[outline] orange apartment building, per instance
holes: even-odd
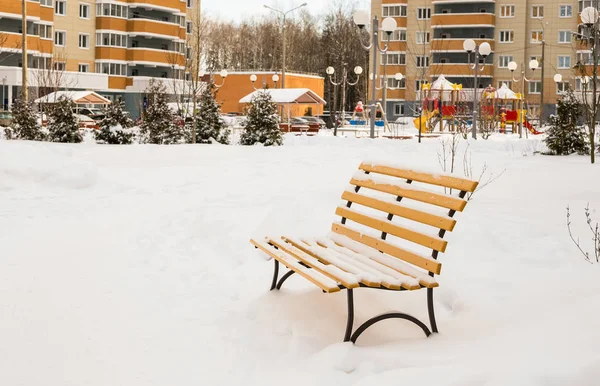
[[[492,53],[487,59],[479,78],[478,87],[494,86],[499,87],[504,82],[515,92],[525,94],[530,114],[535,117],[540,115],[542,99],[545,117],[554,112],[556,100],[569,82],[576,90],[581,86],[578,75],[572,70],[576,63],[591,64],[591,51],[570,32],[577,32],[580,21],[578,12],[592,4],[592,0],[371,0],[371,13],[378,16],[380,21],[387,17],[393,17],[397,22],[397,30],[391,36],[390,51],[379,58],[379,74],[383,73],[383,61],[387,60],[388,85],[397,90],[386,90],[386,112],[389,120],[404,115],[413,115],[415,106],[419,104],[419,90],[422,83],[431,82],[443,74],[450,82],[462,84],[465,90],[474,89],[474,75],[462,45],[465,39],[474,39],[479,44],[486,41],[491,45]],[[537,59],[540,65],[534,73],[528,69],[530,59]],[[521,63],[527,69],[525,76],[533,81],[522,83],[521,78]],[[513,75],[507,67],[512,60],[520,66]],[[564,82],[557,85],[552,78],[557,72],[563,76]],[[396,72],[401,72],[406,78],[399,82],[392,78]],[[383,98],[380,90],[378,98]]]
[[[186,33],[192,29],[191,21],[194,12],[199,12],[200,0],[139,0],[117,1],[101,0],[90,2],[83,0],[27,0],[28,83],[34,96],[47,80],[51,71],[60,72],[60,88],[74,90],[93,90],[113,100],[122,99],[134,117],[139,115],[139,110],[143,103],[142,93],[151,78],[165,79],[169,90],[169,84],[181,83],[185,77]],[[21,43],[22,35],[21,0],[0,0],[0,93],[1,107],[7,108],[20,92],[22,58]]]

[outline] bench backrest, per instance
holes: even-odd
[[[351,180],[350,185],[343,193],[341,198],[347,202],[337,207],[336,214],[341,216],[341,221],[333,223],[332,231],[435,274],[440,274],[441,264],[436,260],[438,253],[446,251],[447,241],[442,239],[446,231],[452,231],[457,221],[452,218],[456,211],[462,211],[466,205],[465,194],[475,191],[478,182],[442,174],[427,173],[399,167],[369,162],[363,162]],[[431,257],[426,255],[431,251]]]

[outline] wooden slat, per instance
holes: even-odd
[[[457,198],[430,192],[413,189],[406,189],[396,185],[382,184],[375,183],[371,180],[363,180],[352,178],[350,182],[353,185],[367,188],[386,193],[392,194],[395,196],[399,196],[434,205],[457,211],[462,211],[466,205],[467,201]]]
[[[332,240],[327,238],[320,238],[317,242],[318,244],[336,251],[347,259],[360,263],[381,274],[385,277],[390,277],[397,280],[403,280],[401,287],[408,290],[417,290],[421,288],[421,286],[417,284],[411,284],[405,281],[403,277],[412,278],[419,282],[415,277],[403,273],[382,263],[340,244],[336,243]],[[388,288],[392,289],[401,288],[390,283],[385,284],[382,280],[382,284]],[[377,255],[381,253],[377,251]],[[390,258],[394,259],[396,258],[390,257]]]
[[[460,178],[448,176],[437,176],[432,174],[413,171],[406,169],[401,169],[380,165],[374,165],[362,163],[359,168],[364,171],[392,176],[414,181],[426,183],[469,192],[473,192],[478,185],[478,182]]]
[[[447,241],[435,236],[431,236],[396,225],[389,221],[376,219],[344,207],[337,207],[335,213],[340,216],[369,227],[410,241],[415,243],[442,252],[446,251]]]
[[[317,253],[309,249],[310,245],[307,241],[303,240],[299,243],[292,239],[291,238],[283,237],[284,240],[292,245],[297,248],[311,256],[327,264],[332,264],[329,259],[325,256]],[[376,288],[381,286],[381,283],[368,280],[369,279],[363,279],[361,282],[367,286]]]
[[[356,193],[345,191],[342,195],[342,199],[346,200],[375,209],[398,216],[441,229],[452,231],[457,221],[451,218],[439,216],[392,203],[383,201]]]
[[[383,252],[431,272],[435,274],[440,274],[441,270],[441,264],[434,260],[405,250],[399,247],[393,245],[381,239],[365,235],[351,229],[341,224],[334,223],[331,228],[333,232],[343,235],[353,240],[361,243],[377,250]]]
[[[307,254],[297,248],[294,247],[292,243],[288,244],[285,241],[269,238],[269,243],[278,247],[282,251],[307,265],[316,271],[340,283],[347,288],[358,288],[359,284],[358,281],[352,283],[326,270],[324,264],[320,263],[317,259],[309,255],[308,258],[302,254]],[[341,270],[338,266],[336,268]]]
[[[285,266],[316,285],[324,291],[328,293],[341,291],[339,287],[335,285],[334,281],[327,277],[322,278],[326,280],[319,280],[312,275],[306,272],[307,268],[303,267],[297,262],[287,256],[283,253],[278,251],[272,246],[262,241],[256,241],[251,239],[250,242],[255,246],[273,258],[285,265]]]

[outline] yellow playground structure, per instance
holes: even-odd
[[[431,84],[421,84],[421,90],[423,103],[421,116],[413,120],[415,127],[423,133],[429,131],[433,131],[440,125],[439,130],[442,131],[446,127],[452,131],[456,131],[456,125],[463,119],[469,118],[467,114],[468,107],[466,101],[461,100],[462,85],[452,83],[446,79],[444,75],[440,75],[436,81]]]

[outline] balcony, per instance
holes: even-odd
[[[127,26],[128,20],[126,19],[113,17],[103,16],[97,16],[96,19],[96,29],[107,30],[113,30],[125,32],[127,31]]]
[[[127,49],[123,47],[112,47],[96,46],[95,51],[95,55],[97,59],[123,61],[127,61]]]
[[[179,35],[180,25],[173,23],[142,18],[128,20],[127,29],[130,35],[138,35],[155,36],[170,39],[179,39]]]
[[[454,13],[448,13],[444,14],[433,14],[431,20],[431,28],[436,29],[434,28],[465,27],[469,28],[486,27],[491,27],[495,26],[495,15],[490,13],[466,13],[462,14]]]
[[[18,33],[8,32],[0,32],[4,36],[0,45],[3,51],[21,52],[22,44],[22,34]],[[44,44],[40,43],[40,39],[39,36],[33,35],[27,35],[28,52],[34,53],[39,52],[52,53],[52,41],[48,40],[41,40]]]
[[[137,8],[152,9],[172,13],[186,12],[186,2],[177,1],[169,0],[129,0],[129,6],[130,10]]]
[[[6,1],[2,3],[2,7],[1,12],[3,13],[3,17],[17,19],[21,19],[22,11],[22,1]],[[40,6],[39,2],[35,2],[27,1],[27,20],[40,20]]]
[[[170,67],[178,65],[183,67],[185,64],[185,59],[184,55],[176,51],[172,51],[149,48],[137,47],[133,48],[128,48],[127,53],[127,60],[133,64],[153,65],[157,66]]]
[[[431,43],[431,51],[444,52],[464,52],[463,43],[465,39],[461,38],[457,39],[448,39],[434,38]],[[494,50],[494,39],[475,39],[476,43],[479,45],[484,42],[489,43],[492,49],[492,53]]]
[[[468,64],[446,63],[434,63],[430,65],[430,73],[433,77],[442,74],[443,74],[447,77],[470,77],[474,76],[474,69]],[[486,77],[493,77],[493,64],[484,64],[483,67],[483,71],[479,71],[479,76]]]

